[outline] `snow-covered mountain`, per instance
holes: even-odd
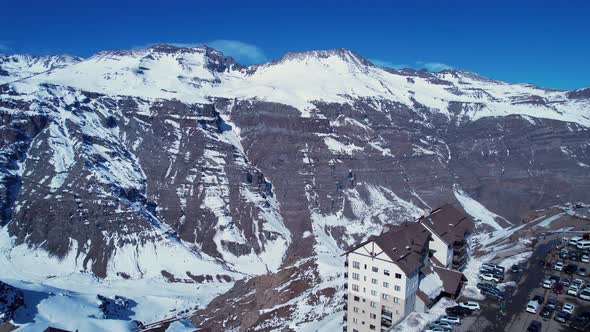
[[[68,57],[37,58],[16,55],[0,57],[0,111],[2,115],[0,162],[0,257],[4,268],[0,278],[22,285],[19,279],[75,292],[82,300],[89,294],[122,295],[139,303],[131,317],[149,321],[167,316],[169,309],[198,309],[193,322],[218,329],[240,328],[313,330],[322,324],[340,325],[342,251],[350,245],[380,231],[383,223],[398,223],[417,217],[424,209],[451,201],[477,217],[479,231],[495,230],[517,222],[530,209],[588,198],[590,157],[590,89],[560,91],[490,80],[469,72],[453,70],[434,72],[377,67],[353,52],[341,49],[288,54],[273,62],[246,67],[208,47],[187,48],[159,45],[145,49],[100,52],[87,59]],[[156,299],[150,297],[151,285],[160,288]],[[47,322],[40,312],[37,321]]]

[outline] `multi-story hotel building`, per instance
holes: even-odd
[[[453,266],[455,237],[450,235],[449,229],[459,229],[455,227],[441,227],[436,224],[444,222],[440,217],[456,216],[457,210],[449,205],[435,211],[415,222],[410,222],[399,225],[387,225],[381,234],[355,246],[346,253],[346,284],[344,330],[348,332],[377,331],[386,331],[403,319],[412,311],[425,311],[442,296],[457,296],[465,279],[461,273],[448,268]],[[471,221],[461,218],[461,228],[469,228]],[[439,234],[438,230],[446,230],[448,234]],[[455,210],[447,213],[441,209]],[[469,236],[467,231],[463,236]]]

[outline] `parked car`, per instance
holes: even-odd
[[[526,331],[529,332],[540,332],[542,327],[542,323],[538,321],[534,320],[529,324],[529,325]]]
[[[567,293],[569,295],[577,296],[578,295],[580,291],[580,287],[576,286],[578,285],[573,284],[568,288]]]
[[[564,287],[568,287],[570,286],[572,282],[572,278],[568,277],[566,277],[562,279],[561,283],[562,283]]]
[[[497,264],[489,263],[483,263],[482,266],[487,268],[494,269],[498,270],[502,272],[505,272],[505,268],[504,267]]]
[[[558,271],[562,271],[564,267],[564,263],[561,261],[559,261],[555,263],[553,267],[554,269],[554,270]]]
[[[532,300],[531,300],[527,303],[525,311],[533,314],[537,314],[538,311],[540,306],[540,303],[536,301]]]
[[[496,282],[501,282],[501,279],[498,277],[490,273],[479,274],[479,279],[482,280]]]
[[[552,288],[554,293],[559,294],[563,294],[565,290],[563,284],[559,283],[555,283]]]
[[[565,303],[562,308],[561,310],[570,314],[573,314],[575,310],[575,306],[573,304],[569,303]]]
[[[550,298],[549,298],[546,304],[548,306],[554,309],[556,309],[560,302],[554,297]]]
[[[578,297],[584,300],[590,301],[590,287],[588,287],[584,289],[578,294]]]
[[[563,272],[570,275],[576,272],[578,268],[579,267],[575,264],[568,264],[563,270]]]
[[[459,306],[470,309],[471,310],[479,311],[481,309],[479,303],[478,303],[474,301],[466,301],[458,303]]]
[[[429,324],[424,330],[424,332],[447,332],[448,330],[444,328],[437,325],[431,324]]]
[[[578,286],[580,288],[584,288],[584,287],[586,284],[585,280],[580,278],[576,278],[575,280],[574,278],[573,284]]]
[[[569,256],[569,259],[573,261],[578,261],[579,259],[579,257],[577,253],[575,252],[571,252]]]
[[[540,304],[540,305],[544,303],[545,299],[544,296],[540,295],[535,295],[532,299],[532,301],[535,301]]]
[[[590,240],[581,240],[580,242],[579,240],[576,246],[576,247],[581,250],[586,250],[590,249]]]
[[[581,276],[585,276],[587,275],[587,271],[586,268],[582,267],[580,267],[577,272],[577,274]]]
[[[586,263],[590,263],[590,257],[586,254],[585,254],[581,256],[580,261]]]
[[[562,310],[555,315],[554,320],[559,322],[561,323],[565,323],[571,316],[571,314]]]
[[[462,317],[469,315],[472,313],[472,310],[464,307],[458,306],[454,306],[445,309],[446,314],[449,315],[455,316]]]
[[[441,327],[449,331],[452,331],[453,329],[453,325],[446,322],[440,321],[442,320],[438,320],[434,322],[433,325]]]
[[[448,323],[454,325],[460,325],[461,323],[461,318],[457,316],[454,316],[447,315],[440,317],[440,321]]]
[[[551,279],[547,279],[543,282],[542,287],[547,289],[551,289],[555,283],[555,281]]]
[[[487,298],[492,299],[497,301],[501,301],[504,300],[504,295],[500,293],[498,293],[488,290],[482,290],[481,293],[483,295]]]
[[[550,319],[554,310],[554,308],[552,308],[549,306],[545,305],[541,311],[540,316],[544,318]]]
[[[575,236],[570,239],[569,244],[571,246],[575,246],[573,247],[577,246],[578,242],[578,241],[582,240],[582,237],[578,236]]]
[[[590,328],[590,316],[589,316],[585,314],[590,314],[590,312],[585,312],[583,313],[574,317],[571,322],[570,324],[570,328],[571,328],[578,331],[588,331]]]
[[[510,270],[513,273],[518,273],[520,271],[520,267],[516,264],[512,266]]]

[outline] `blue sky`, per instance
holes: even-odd
[[[371,4],[363,4],[359,1],[272,1],[159,1],[62,1],[12,1],[3,3],[0,24],[0,53],[18,53],[47,54],[66,53],[85,57],[103,49],[124,49],[165,42],[187,45],[206,43],[225,52],[246,64],[272,60],[286,52],[315,49],[348,48],[381,65],[421,67],[438,70],[450,67],[473,71],[492,78],[514,82],[528,82],[545,87],[570,89],[590,86],[590,1],[571,0],[538,1],[425,1],[365,1]]]

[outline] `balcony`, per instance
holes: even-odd
[[[347,279],[348,279],[348,273],[346,272],[344,272],[344,278]]]
[[[391,322],[393,321],[387,320],[382,319],[381,322],[381,326],[387,328],[388,328],[392,327],[393,323]]]

